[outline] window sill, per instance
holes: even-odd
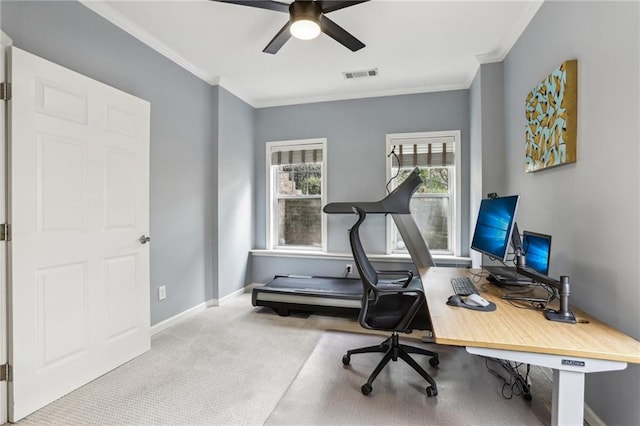
[[[268,257],[293,258],[321,259],[332,260],[348,260],[353,258],[352,253],[330,253],[317,251],[303,250],[276,250],[254,249],[250,251],[253,256]],[[447,255],[432,255],[437,266],[444,266],[467,267],[471,267],[471,259],[468,257],[462,257]],[[371,261],[380,262],[411,262],[411,257],[407,254],[370,254],[368,256]]]

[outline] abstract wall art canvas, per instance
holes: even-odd
[[[577,60],[569,60],[564,62],[530,92],[527,96],[525,106],[526,125],[525,134],[525,172],[532,172],[565,164],[576,162],[577,104]]]

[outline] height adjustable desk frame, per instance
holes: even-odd
[[[623,370],[629,362],[640,364],[640,342],[609,326],[575,307],[571,308],[578,320],[577,324],[549,321],[538,311],[517,308],[502,299],[498,288],[482,283],[476,284],[482,297],[496,304],[497,308],[495,312],[483,312],[448,306],[445,302],[452,292],[450,281],[452,277],[469,275],[468,268],[419,268],[431,318],[436,343],[465,347],[468,353],[546,367],[553,369],[552,425],[583,425],[585,373]]]
[[[583,425],[585,373],[624,370],[627,366],[626,362],[547,354],[466,346],[467,352],[476,355],[502,359],[550,368],[553,372],[552,414],[551,425]]]

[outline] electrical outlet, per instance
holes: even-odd
[[[166,299],[166,286],[163,285],[158,288],[158,300],[162,300]]]
[[[348,274],[352,273],[353,267],[353,265],[351,264],[346,264],[345,270],[346,274]]]

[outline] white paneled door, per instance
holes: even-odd
[[[6,337],[7,331],[6,318],[6,301],[7,289],[6,284],[7,272],[7,244],[5,240],[0,243],[0,364],[7,364],[7,358]],[[6,163],[5,159],[6,151],[6,102],[0,100],[0,223],[6,223]],[[0,29],[0,82],[6,82],[6,50],[11,42],[5,34]],[[0,384],[0,424],[4,424],[8,420],[7,407],[7,382],[3,380]]]
[[[149,230],[149,144],[150,106],[147,102],[13,47],[9,54],[13,97],[10,102],[9,179],[9,221],[12,225],[12,236],[9,246],[9,358],[14,378],[9,384],[9,420],[15,421],[148,350],[150,346],[149,303],[149,244],[142,243]]]

